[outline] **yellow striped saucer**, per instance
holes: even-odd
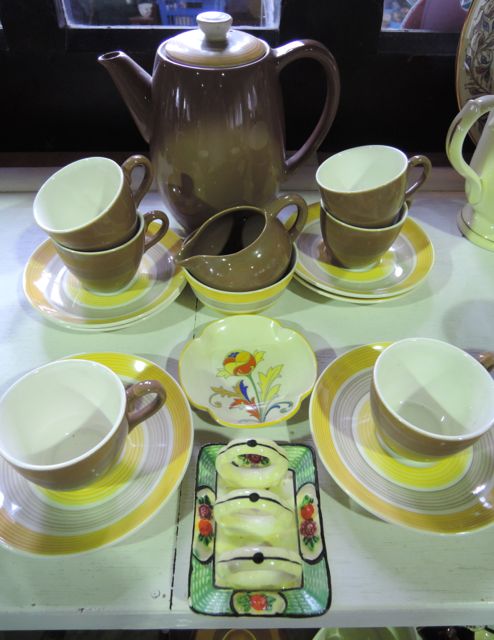
[[[79,282],[67,269],[55,250],[51,240],[46,240],[34,252],[29,259],[24,270],[23,281],[23,288],[27,299],[34,308],[49,320],[64,327],[81,331],[96,331],[117,329],[139,321],[163,309],[176,299],[186,284],[185,276],[182,269],[175,264],[174,257],[181,245],[181,239],[170,229],[163,239],[145,253],[135,278],[126,288],[114,294],[99,294],[88,291],[81,286]]]
[[[296,241],[298,256],[295,274],[307,282],[320,289],[346,297],[371,298],[395,297],[416,288],[426,277],[434,264],[434,251],[431,241],[420,225],[412,219],[408,218],[401,233],[390,248],[381,258],[377,265],[367,270],[351,270],[343,268],[333,263],[322,239],[319,220],[319,203],[310,206],[308,221],[303,231]]]
[[[374,304],[393,301],[399,298],[401,298],[412,292],[409,291],[398,295],[379,298],[364,298],[350,297],[324,290],[307,281],[299,275],[295,274],[294,279],[307,289],[317,294],[327,298],[352,304],[361,304],[365,305]]]
[[[439,534],[456,534],[474,531],[491,525],[494,521],[494,433],[489,433],[469,450],[431,463],[419,463],[397,457],[383,447],[377,437],[369,406],[369,391],[373,365],[379,354],[389,343],[376,343],[354,349],[339,357],[326,368],[317,381],[312,394],[309,411],[311,429],[317,452],[326,468],[337,483],[353,500],[377,516],[387,521],[413,529]]]
[[[120,540],[144,524],[172,497],[178,487],[189,464],[193,443],[193,427],[190,406],[182,390],[171,376],[152,362],[136,356],[119,353],[88,353],[70,357],[92,360],[106,365],[118,374],[126,384],[146,379],[157,379],[166,388],[167,400],[162,409],[131,432],[120,460],[104,477],[92,484],[79,490],[60,492],[46,490],[33,484],[18,474],[4,461],[0,459],[0,489],[3,499],[0,508],[0,545],[18,552],[47,556],[77,554],[104,547]]]

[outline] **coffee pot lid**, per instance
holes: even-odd
[[[267,50],[266,43],[254,36],[231,28],[232,18],[228,13],[213,11],[200,13],[196,18],[199,28],[186,31],[170,39],[164,43],[164,49],[168,58],[189,66],[212,67],[219,67],[224,68],[244,65],[255,61],[264,56]]]

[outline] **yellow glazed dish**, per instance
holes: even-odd
[[[273,284],[264,288],[251,291],[233,292],[215,289],[202,283],[193,276],[187,269],[183,268],[186,279],[198,299],[207,307],[224,314],[247,314],[256,313],[269,307],[280,297],[293,278],[297,261],[297,252],[295,246],[288,271],[282,278]]]
[[[311,393],[317,374],[317,364],[314,352],[307,341],[300,333],[282,326],[278,322],[262,316],[250,315],[239,315],[222,319],[208,324],[201,334],[186,344],[179,358],[178,370],[180,383],[191,403],[197,408],[207,412],[221,425],[240,428],[269,426],[288,419],[297,413],[303,399]]]

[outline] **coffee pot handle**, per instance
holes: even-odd
[[[463,152],[463,146],[465,138],[468,132],[478,119],[494,108],[494,95],[486,95],[468,101],[453,120],[449,128],[446,138],[446,152],[449,160],[456,171],[466,179],[466,190],[469,202],[473,205],[477,204],[481,200],[482,194],[482,182],[480,177],[472,167],[464,161]],[[477,148],[479,152],[482,142],[482,136]]]
[[[291,171],[301,163],[311,152],[316,151],[326,136],[334,120],[339,103],[340,95],[340,80],[338,66],[333,56],[325,46],[314,40],[298,40],[272,50],[275,60],[276,69],[278,73],[290,63],[297,59],[306,58],[314,59],[321,64],[324,70],[326,82],[326,97],[322,112],[314,129],[302,147],[286,160],[286,171]]]

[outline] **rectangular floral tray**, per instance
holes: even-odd
[[[195,507],[194,523],[189,574],[189,604],[192,610],[202,614],[222,616],[255,616],[308,617],[321,615],[328,610],[331,600],[330,575],[325,547],[315,458],[312,449],[306,445],[290,444],[279,445],[286,453],[289,462],[286,482],[289,486],[295,514],[294,546],[302,561],[302,579],[299,587],[279,590],[255,590],[243,591],[217,586],[215,582],[215,558],[217,535],[214,512],[216,496],[220,496],[221,488],[215,466],[216,457],[224,444],[210,444],[202,447],[199,453],[196,474]],[[287,539],[291,538],[287,531]]]

